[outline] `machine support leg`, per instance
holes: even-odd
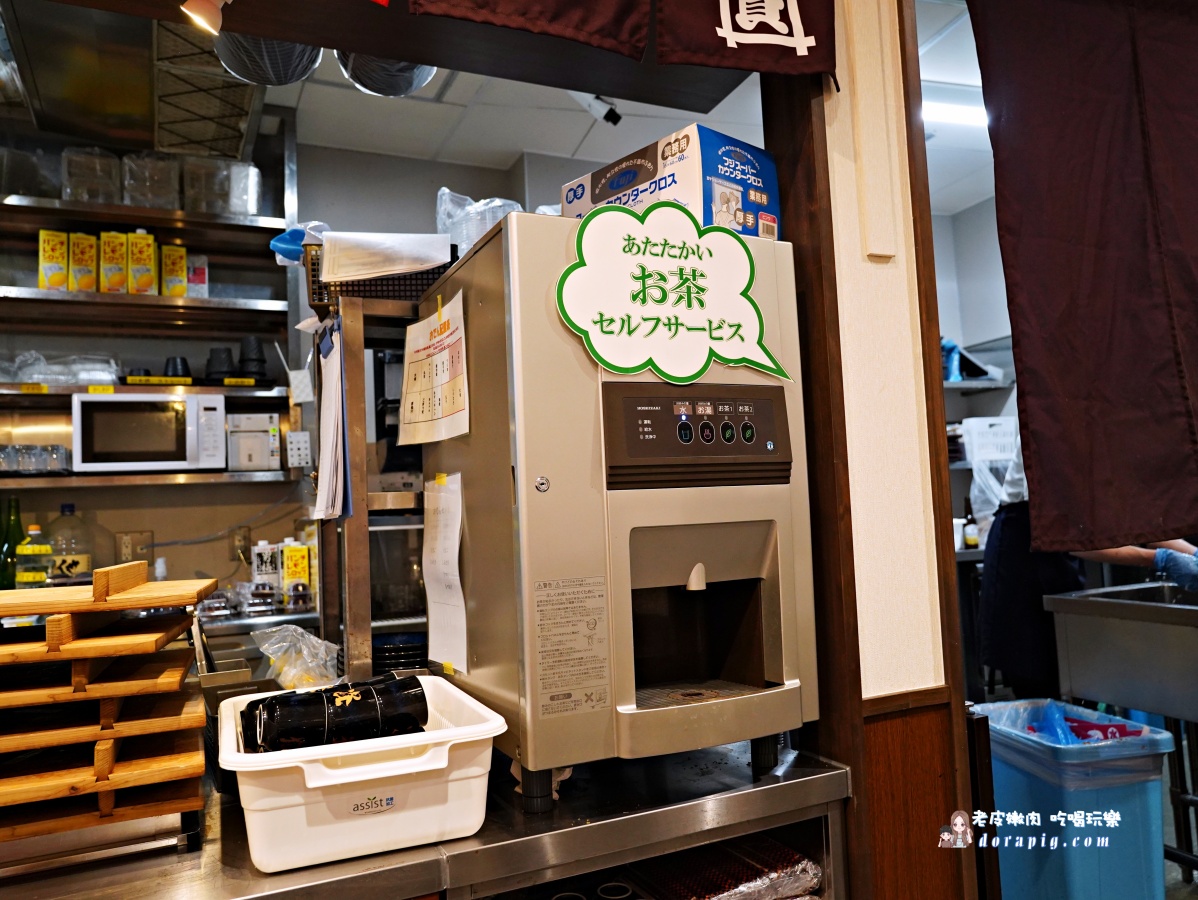
[[[755,780],[769,774],[779,763],[779,748],[784,735],[772,734],[757,738],[751,739],[750,744],[752,773]]]
[[[547,812],[553,809],[554,803],[552,792],[552,769],[532,771],[521,766],[521,787],[523,802],[523,810],[525,814],[534,814]]]

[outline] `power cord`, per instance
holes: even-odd
[[[245,551],[239,548],[237,551],[239,561],[232,571],[216,580],[219,589],[221,584],[227,583],[237,575],[241,570],[243,566],[253,569],[251,562],[246,556]]]
[[[182,546],[201,544],[221,540],[237,529],[248,526],[284,504],[294,502],[296,491],[301,490],[304,482],[300,482],[289,492],[254,515],[244,520],[219,531],[202,537],[153,542],[147,545],[152,550],[159,547]]]

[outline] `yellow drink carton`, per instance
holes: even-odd
[[[72,233],[69,238],[69,250],[70,262],[68,283],[70,291],[95,291],[97,287],[97,240],[93,235]]]
[[[158,275],[156,246],[153,236],[141,232],[128,234],[128,262],[129,294],[158,294]]]
[[[161,268],[162,294],[168,296],[186,296],[188,287],[188,277],[187,254],[186,249],[180,246],[164,245],[161,250]]]
[[[307,588],[310,584],[309,547],[300,543],[283,543],[281,549],[282,588],[285,592],[290,590],[293,584],[301,583]]]
[[[102,232],[100,236],[100,292],[127,293],[128,279],[127,239],[125,233],[109,232]]]
[[[46,230],[39,230],[38,288],[48,290],[66,290],[68,286],[68,237],[66,233]]]

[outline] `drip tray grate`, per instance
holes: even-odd
[[[717,679],[698,682],[680,682],[639,689],[636,692],[636,705],[638,709],[656,709],[700,703],[759,693],[768,689]]]

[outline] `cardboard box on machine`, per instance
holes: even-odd
[[[562,216],[581,218],[597,206],[617,204],[640,212],[657,201],[674,201],[689,209],[703,226],[724,226],[740,234],[778,240],[780,207],[776,169],[772,156],[763,149],[695,123],[609,165],[568,183],[562,187]]]

